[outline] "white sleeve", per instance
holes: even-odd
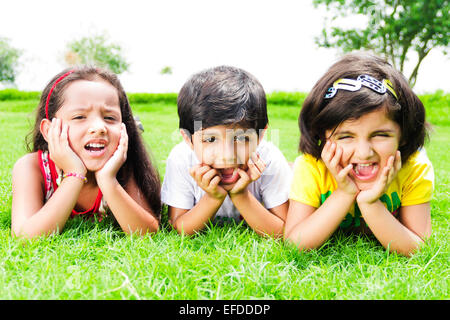
[[[166,171],[161,192],[161,198],[162,202],[170,206],[182,209],[191,209],[194,205],[194,187],[191,181],[192,179],[189,173],[189,165],[188,161],[184,161],[186,157],[181,154],[175,148],[171,152],[166,163]]]
[[[263,203],[268,210],[284,203],[289,200],[289,192],[293,174],[292,170],[281,151],[273,145],[272,146],[270,152],[267,152],[266,161],[266,168],[261,177],[261,187],[260,191],[262,196]]]

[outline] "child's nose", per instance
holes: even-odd
[[[360,159],[370,159],[374,154],[374,152],[372,144],[368,141],[360,141],[358,144],[356,149],[355,152]]]
[[[218,157],[216,157],[216,161],[218,165],[235,165],[236,163],[236,151],[234,143],[225,143],[222,145],[222,149]]]
[[[89,129],[89,133],[93,134],[95,133],[99,134],[103,134],[106,133],[106,127],[104,121],[101,119],[94,119],[90,124]]]

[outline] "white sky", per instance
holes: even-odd
[[[312,7],[312,0],[223,0],[169,0],[153,1],[131,0],[126,1],[108,0],[80,0],[72,1],[42,0],[36,1],[10,0],[2,3],[0,15],[0,36],[10,38],[12,46],[23,50],[21,71],[15,83],[20,90],[42,90],[50,78],[65,67],[63,57],[66,44],[73,39],[106,31],[112,41],[121,44],[127,60],[131,63],[130,71],[119,76],[127,92],[178,92],[186,79],[192,74],[208,67],[224,64],[240,67],[255,75],[268,93],[276,90],[291,91],[309,91],[322,74],[338,57],[337,50],[318,48],[313,38],[320,34],[325,10]],[[450,92],[450,84],[447,77],[450,70],[449,59],[435,48],[422,63],[415,89],[416,93],[433,92],[438,89]],[[159,70],[168,65],[173,69],[173,75],[161,75]],[[411,62],[405,73],[409,74],[412,68]]]

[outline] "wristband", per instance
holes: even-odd
[[[76,173],[69,172],[71,173],[67,173],[63,175],[63,178],[70,177],[70,176],[78,178],[84,181],[84,183],[87,183],[87,178],[84,176],[80,174]]]

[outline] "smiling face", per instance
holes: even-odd
[[[62,119],[63,123],[69,124],[69,143],[74,152],[80,157],[88,171],[96,171],[100,169],[112,155],[118,146],[122,120],[117,89],[107,82],[101,80],[97,81],[78,80],[68,85],[64,93],[64,101],[60,109],[56,112],[55,117]]]
[[[235,169],[240,168],[244,170],[249,169],[247,164],[251,154],[256,150],[258,144],[264,133],[263,131],[259,137],[254,129],[247,129],[237,126],[219,125],[196,131],[192,136],[192,142],[187,136],[183,135],[184,139],[191,147],[194,151],[200,163],[208,165],[218,170],[221,177],[220,185],[227,187],[231,187],[239,180],[239,175]]]
[[[340,165],[344,167],[352,163],[353,167],[350,174],[360,190],[366,190],[372,187],[380,175],[390,156],[394,156],[398,149],[401,134],[399,125],[388,117],[385,108],[380,108],[375,111],[366,114],[355,120],[349,120],[345,121],[334,130],[326,130],[326,136],[339,147],[343,149]]]

